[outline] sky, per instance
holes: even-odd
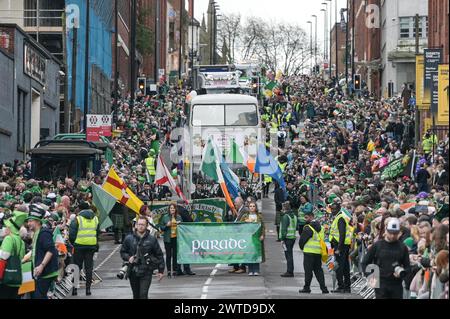
[[[308,34],[310,31],[310,26],[306,21],[313,19],[311,15],[318,15],[318,40],[323,42],[324,34],[324,12],[319,11],[326,6],[322,2],[327,2],[330,8],[329,1],[321,0],[215,0],[220,7],[220,11],[225,14],[234,13],[241,13],[243,18],[251,16],[261,17],[270,20],[281,22],[287,22],[300,25]],[[195,0],[195,15],[197,20],[201,21],[203,13],[207,11],[209,0]],[[346,7],[346,0],[332,0],[332,22],[334,26],[335,20],[335,3],[338,2],[338,21],[340,21],[340,8]],[[328,25],[329,23],[329,12],[328,14]],[[313,32],[314,34],[314,25]]]

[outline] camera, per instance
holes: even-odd
[[[394,267],[394,274],[399,278],[404,278],[406,274],[406,270],[401,266],[397,263],[393,265]]]
[[[128,277],[128,270],[130,265],[128,264],[130,263],[125,263],[117,275],[117,278],[121,280],[129,278]]]

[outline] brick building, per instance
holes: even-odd
[[[444,49],[444,63],[449,63],[449,2],[441,0],[428,0],[429,21],[429,25],[428,44],[430,48],[441,47]]]
[[[334,75],[336,75],[336,37],[336,33],[337,31],[338,43],[337,47],[338,53],[338,60],[337,69],[340,75],[341,74],[345,73],[345,59],[346,51],[345,53],[346,39],[346,29],[341,28],[341,24],[339,22],[332,28],[331,33],[331,64],[334,71]]]

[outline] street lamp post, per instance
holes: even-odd
[[[316,70],[317,66],[317,34],[317,15],[312,15],[312,16],[315,20],[315,37],[314,54],[315,58],[314,73],[317,74]]]
[[[335,50],[336,50],[335,54],[336,64],[335,68],[336,72],[336,77],[338,84],[339,82],[339,63],[338,58],[339,60],[339,56],[338,51],[339,53],[338,46],[339,41],[338,34],[338,5],[337,0],[335,0],[335,43]]]
[[[324,64],[325,64],[327,57],[327,35],[326,37],[327,31],[327,9],[322,9],[319,11],[324,12],[324,47],[323,52]],[[326,3],[322,3],[325,4],[326,6]]]
[[[313,48],[312,31],[313,33],[312,29],[312,27],[313,29],[312,24],[313,26],[312,21],[307,21],[308,24],[310,24],[310,58],[311,72],[313,72],[313,66],[312,68],[313,61],[312,63],[313,59],[312,61],[313,55]]]
[[[328,52],[327,56],[329,65],[329,76],[331,80],[332,74],[331,54],[332,48],[332,39],[331,34],[332,26],[332,1],[334,0],[326,0],[324,1],[329,2],[330,7],[329,8],[330,15],[329,16],[330,20],[329,21],[329,28],[327,35],[327,39],[329,43],[328,48],[327,47]]]

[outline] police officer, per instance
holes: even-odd
[[[146,166],[148,175],[149,175],[149,182],[152,183],[155,181],[156,171],[156,153],[154,149],[150,149],[149,153],[149,157],[146,158],[145,161]]]
[[[280,276],[286,278],[294,277],[294,269],[293,250],[296,239],[297,221],[298,219],[295,213],[291,208],[290,202],[285,202],[283,205],[282,212],[283,214],[281,218],[279,239],[282,241],[285,255],[287,262],[287,272]]]
[[[301,293],[311,293],[310,287],[314,273],[320,285],[323,294],[328,294],[329,292],[325,284],[325,279],[322,267],[321,246],[320,241],[324,239],[324,231],[319,222],[314,220],[314,214],[312,211],[305,213],[305,225],[299,241],[300,250],[302,248],[304,255],[304,261],[305,281],[304,288],[298,292]]]
[[[99,220],[92,210],[88,202],[81,202],[79,206],[80,212],[75,220],[70,223],[69,238],[74,247],[74,257],[75,265],[76,263],[81,271],[84,263],[86,278],[86,296],[90,296],[91,292],[92,276],[94,260],[94,255],[98,250],[98,238],[100,233]],[[72,295],[77,295],[77,288],[73,288]]]
[[[349,255],[352,237],[352,233],[348,218],[341,209],[341,205],[337,202],[331,203],[331,210],[334,217],[330,230],[330,240],[338,266],[336,272],[336,278],[338,282],[338,289],[332,292],[341,293],[351,293],[350,270]]]

